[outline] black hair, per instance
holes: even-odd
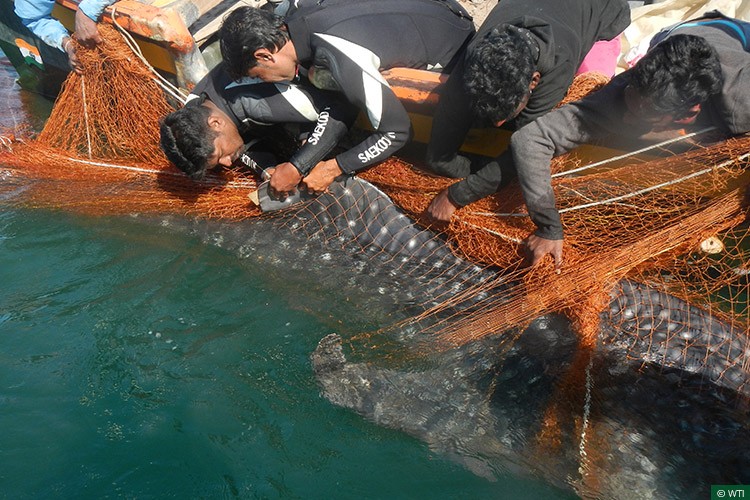
[[[218,33],[219,37],[221,53],[231,76],[236,79],[246,76],[248,70],[256,66],[257,62],[254,54],[258,50],[264,48],[274,52],[278,51],[290,40],[283,18],[271,12],[245,6],[237,9],[228,14],[223,21]]]
[[[691,108],[708,100],[710,96],[719,93],[723,85],[723,75],[718,56],[715,50],[703,37],[681,34],[671,36],[653,47],[629,72],[629,82],[641,96],[648,99],[656,112],[664,114],[671,114],[677,119],[689,116]]]
[[[208,165],[208,159],[215,151],[214,141],[219,134],[208,126],[208,120],[212,112],[208,107],[201,105],[203,100],[196,99],[180,109],[167,115],[160,124],[160,147],[170,161],[194,180],[199,180],[204,177],[208,168],[214,165]]]
[[[493,123],[509,119],[528,91],[536,67],[530,41],[518,28],[505,24],[493,28],[486,36],[467,52],[464,79],[464,88],[470,98],[473,112],[478,117]]]

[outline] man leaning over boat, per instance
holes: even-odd
[[[70,35],[62,23],[51,16],[55,0],[15,0],[15,11],[24,25],[28,28],[39,38],[47,44],[61,50],[67,54],[70,66],[76,72],[80,74],[82,70]],[[75,24],[74,33],[77,41],[85,46],[91,46],[102,42],[102,40],[96,25],[106,7],[112,4],[117,0],[82,0],[79,4],[75,16]]]
[[[687,128],[701,128],[712,125],[730,134],[744,134],[750,130],[750,23],[725,17],[715,11],[700,19],[686,22],[664,30],[655,36],[648,52],[629,70],[617,76],[605,87],[581,100],[562,107],[538,119],[514,133],[511,138],[511,149],[528,212],[538,229],[524,241],[526,253],[532,264],[551,253],[557,268],[561,267],[563,256],[563,229],[551,183],[550,160],[584,143],[628,138],[639,139],[654,133],[670,133],[674,135]]]
[[[326,161],[322,162],[307,175],[289,167],[277,168],[271,179],[271,187],[279,193],[289,192],[299,184],[315,193],[324,192],[334,179],[342,173],[351,174],[387,159],[403,146],[411,137],[411,121],[404,107],[382,76],[380,70],[401,67],[442,71],[451,69],[461,48],[474,33],[473,22],[464,9],[454,0],[297,0],[284,18],[271,13],[248,7],[239,8],[227,16],[219,32],[222,55],[235,77],[250,76],[271,82],[293,81],[305,74],[316,87],[337,90],[367,115],[373,131],[364,141]]]
[[[266,148],[268,143],[279,143],[283,136],[289,136],[289,124],[301,125],[301,134],[309,133],[301,148],[292,137],[294,151],[288,151],[291,157],[286,164],[301,172],[308,172],[332,151],[356,118],[357,110],[336,93],[301,87],[285,82],[267,83],[251,78],[235,81],[226,70],[221,62],[195,86],[184,107],[166,116],[160,126],[160,146],[170,161],[195,180],[202,179],[209,170],[219,166],[231,167],[245,151],[262,168],[274,167],[279,148]],[[281,130],[281,124],[288,125]],[[260,158],[265,153],[266,159]]]
[[[456,209],[495,193],[512,172],[512,157],[508,149],[495,160],[471,160],[458,152],[471,126],[498,127],[506,122],[516,130],[548,112],[564,98],[582,61],[595,42],[615,39],[630,24],[630,10],[625,0],[502,0],[488,15],[445,85],[435,114],[431,136],[427,151],[427,163],[432,170],[441,175],[463,179],[438,194],[427,209],[428,215],[437,220],[448,221]]]

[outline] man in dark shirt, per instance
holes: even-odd
[[[441,175],[463,179],[437,195],[428,208],[428,214],[435,219],[447,221],[456,209],[496,192],[504,175],[512,172],[512,158],[508,150],[492,161],[471,160],[457,153],[471,126],[499,126],[506,122],[516,130],[551,110],[565,95],[583,59],[597,40],[609,40],[619,35],[630,23],[630,10],[625,0],[502,0],[490,13],[467,48],[463,57],[445,85],[433,122],[432,133],[427,153],[427,162],[431,169]]]
[[[655,44],[634,67],[615,78],[605,87],[580,101],[569,104],[542,117],[514,133],[511,139],[511,149],[528,212],[538,229],[524,241],[529,259],[534,263],[548,254],[552,255],[558,268],[563,262],[563,229],[551,183],[550,164],[552,157],[562,154],[584,143],[643,138],[652,133],[673,132],[692,127],[715,126],[729,134],[742,134],[750,131],[750,23],[724,17],[717,13],[712,13],[699,20],[683,23],[654,36]]]
[[[253,8],[239,8],[227,16],[219,32],[222,54],[235,77],[252,76],[269,82],[290,81],[305,73],[316,87],[338,90],[352,103],[365,113],[374,131],[361,143],[314,168],[302,182],[310,191],[321,192],[341,173],[351,174],[388,158],[410,139],[411,124],[406,110],[381,75],[380,70],[403,67],[441,71],[451,69],[460,50],[475,31],[471,18],[455,0],[297,0],[284,18]],[[283,183],[271,181],[276,190],[282,192],[294,188],[301,180],[300,173],[290,169],[284,169],[287,174]],[[280,181],[282,172],[279,167],[276,174]]]
[[[250,142],[279,133],[274,124],[301,124],[307,128],[309,133],[304,143],[281,168],[292,168],[303,174],[313,169],[336,145],[354,121],[357,110],[335,93],[284,83],[267,83],[254,79],[246,79],[236,82],[228,75],[222,62],[195,86],[185,106],[165,117],[160,128],[161,146],[170,161],[194,179],[202,179],[208,170],[220,165],[230,167],[248,147]]]

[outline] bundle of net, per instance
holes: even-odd
[[[0,161],[15,184],[24,183],[25,189],[11,198],[13,203],[34,207],[59,208],[94,215],[112,215],[132,213],[171,213],[230,219],[241,219],[259,215],[259,210],[248,200],[248,194],[258,188],[254,176],[231,170],[209,175],[204,182],[194,182],[171,165],[159,149],[159,120],[174,109],[154,71],[141,60],[115,27],[100,23],[99,29],[103,42],[90,49],[76,43],[76,51],[83,68],[82,74],[70,73],[42,131],[37,137],[25,137],[7,146],[0,154]]]
[[[430,330],[449,345],[462,344],[492,334],[518,330],[542,314],[563,312],[572,319],[583,345],[594,346],[602,314],[610,306],[612,289],[622,278],[638,279],[716,314],[747,333],[748,308],[736,302],[747,301],[746,252],[747,240],[737,236],[745,217],[744,197],[750,137],[724,140],[679,154],[668,154],[649,160],[631,160],[610,169],[588,174],[572,156],[557,158],[553,165],[553,183],[565,233],[565,263],[558,275],[550,259],[534,267],[522,267],[523,253],[519,243],[534,230],[516,182],[502,189],[499,193],[458,210],[447,227],[440,227],[458,255],[501,270],[502,294],[491,293],[500,282],[487,282],[469,287],[415,319],[440,318],[430,323]],[[366,174],[412,216],[423,223],[435,227],[424,213],[432,198],[454,180],[435,177],[400,162],[389,162]],[[702,244],[724,231],[732,231],[732,249],[700,259]],[[719,267],[723,267],[722,278],[717,277]],[[469,308],[462,308],[461,303],[474,304]],[[575,168],[575,176],[564,173]],[[717,264],[724,257],[726,265]]]

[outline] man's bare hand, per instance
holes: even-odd
[[[294,165],[289,162],[285,162],[276,166],[272,171],[270,182],[271,194],[275,197],[282,200],[295,191],[301,180],[302,176]]]
[[[75,45],[71,37],[68,36],[63,39],[62,46],[63,50],[66,52],[71,69],[79,75],[83,73],[83,68],[77,56]]]
[[[318,194],[325,192],[330,185],[337,177],[343,173],[335,159],[319,162],[302,181],[302,187],[311,193]]]
[[[76,10],[75,19],[75,31],[76,39],[83,45],[90,48],[91,47],[102,42],[101,34],[99,34],[96,21],[93,20],[84,14],[82,10]]]
[[[526,254],[527,261],[532,265],[536,264],[547,255],[550,254],[554,258],[555,268],[559,272],[563,262],[563,240],[550,240],[532,234],[524,240],[523,244]]]
[[[450,200],[448,193],[448,189],[445,189],[438,194],[431,202],[427,209],[427,215],[434,220],[449,222],[452,215],[459,207]]]

